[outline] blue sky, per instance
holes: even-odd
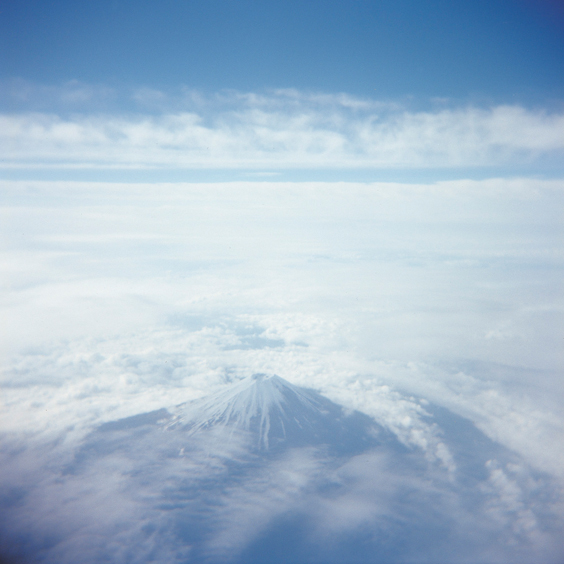
[[[424,100],[439,97],[485,102],[547,103],[562,100],[564,77],[558,70],[564,66],[564,15],[557,2],[487,1],[460,2],[438,1],[293,1],[210,0],[203,2],[166,0],[162,2],[106,0],[95,2],[57,1],[49,3],[25,0],[3,3],[0,24],[2,58],[1,71],[3,79],[18,77],[34,82],[56,84],[75,79],[85,83],[172,88],[182,85],[209,92],[224,89],[254,91],[265,88],[290,88],[328,92],[341,92],[383,99],[413,96]]]

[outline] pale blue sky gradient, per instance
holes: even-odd
[[[225,88],[252,92],[266,88],[287,88],[331,92],[339,91],[381,99],[445,97],[480,103],[546,104],[561,101],[564,89],[564,13],[558,2],[512,0],[459,2],[432,0],[424,2],[400,0],[392,1],[273,0],[139,1],[101,0],[96,2],[11,0],[4,2],[0,14],[0,75],[4,80],[18,77],[43,84],[57,84],[74,79],[89,84],[162,88],[167,89],[182,85],[211,93]]]

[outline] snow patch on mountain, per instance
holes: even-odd
[[[233,432],[248,432],[258,448],[264,450],[285,446],[297,446],[329,444],[334,447],[354,448],[359,436],[366,442],[375,442],[376,437],[384,433],[383,429],[366,416],[359,413],[348,413],[341,407],[314,391],[293,385],[279,376],[258,373],[230,385],[224,390],[201,399],[182,404],[171,410],[172,419],[165,425],[169,429],[182,428],[192,433],[217,426],[229,428]]]
[[[295,427],[306,429],[316,423],[319,418],[325,416],[327,412],[320,396],[303,388],[296,387],[278,376],[257,373],[238,382],[218,393],[196,401],[183,404],[172,410],[173,420],[166,426],[170,428],[185,426],[195,431],[217,425],[227,426],[236,429],[258,433],[259,446],[269,449],[271,436],[280,439],[287,439]]]

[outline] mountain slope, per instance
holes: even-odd
[[[342,408],[314,391],[295,386],[277,375],[254,374],[218,393],[171,409],[173,418],[167,425],[168,429],[182,428],[192,432],[219,426],[250,433],[255,446],[261,450],[274,450],[285,447],[326,445],[339,452],[351,453],[381,442],[392,440],[392,436],[366,416],[357,412],[346,414]]]
[[[438,406],[427,405],[425,420],[453,455],[453,465],[447,467],[420,448],[408,448],[366,415],[348,411],[315,392],[293,385],[279,377],[256,374],[199,400],[103,424],[70,449],[59,441],[40,448],[33,455],[42,461],[26,479],[18,475],[22,459],[33,454],[28,451],[0,452],[9,463],[20,489],[3,489],[0,476],[0,532],[0,543],[17,543],[28,560],[54,564],[189,562],[196,564],[278,564],[283,561],[313,564],[384,564],[412,562],[540,562],[561,563],[562,545],[561,493],[548,477],[529,469],[518,457],[490,440],[470,422]]]

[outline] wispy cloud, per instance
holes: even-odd
[[[4,157],[2,166],[144,168],[337,168],[452,167],[496,166],[542,162],[558,163],[564,156],[564,114],[509,105],[480,108],[469,106],[423,111],[414,111],[395,103],[356,98],[345,94],[314,94],[285,89],[262,94],[225,92],[208,97],[188,90],[175,98],[157,90],[141,89],[132,94],[135,111],[100,113],[90,101],[112,96],[110,91],[72,84],[59,94],[68,111],[4,113],[0,118],[0,148]]]

